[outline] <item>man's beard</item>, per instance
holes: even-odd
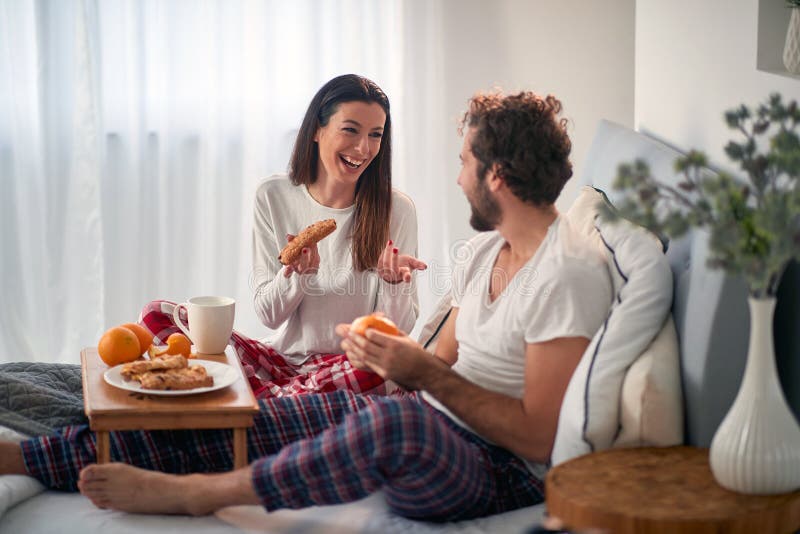
[[[479,179],[476,184],[474,195],[474,199],[468,196],[468,200],[470,204],[471,210],[470,224],[472,228],[480,232],[491,231],[495,229],[501,220],[501,210],[498,204],[492,197],[486,186],[485,180]]]

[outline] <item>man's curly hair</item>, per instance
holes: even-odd
[[[471,145],[472,152],[480,163],[478,177],[483,180],[487,170],[496,164],[498,173],[515,195],[523,201],[538,206],[553,204],[567,181],[572,175],[572,165],[569,159],[571,143],[566,131],[567,119],[558,117],[562,107],[561,102],[553,96],[542,97],[532,92],[522,92],[511,95],[495,92],[486,94],[477,94],[470,100],[469,109],[464,115],[460,130],[462,134],[465,126],[475,130]]]

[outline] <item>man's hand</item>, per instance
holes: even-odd
[[[357,369],[368,371],[372,370],[366,363],[362,357],[352,351],[353,343],[349,340],[350,334],[350,330],[351,324],[347,323],[336,324],[335,331],[343,340],[340,344],[352,366]]]
[[[412,272],[415,270],[424,270],[428,267],[425,263],[412,256],[405,254],[400,254],[398,248],[394,247],[393,242],[390,240],[379,258],[377,266],[377,271],[384,281],[394,284],[402,282],[409,283],[412,279]]]
[[[289,265],[284,268],[284,276],[288,279],[294,272],[300,275],[317,273],[320,263],[320,257],[316,243],[303,249],[297,261]],[[287,241],[291,242],[296,236],[287,233]]]
[[[425,351],[423,347],[403,333],[398,336],[392,336],[369,328],[364,336],[351,332],[349,324],[341,324],[336,326],[336,332],[344,338],[341,345],[352,365],[358,369],[371,370],[383,378],[392,380],[408,390],[424,389],[426,382],[440,369],[449,369],[447,365],[431,354]]]

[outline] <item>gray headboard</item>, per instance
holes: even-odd
[[[749,317],[746,286],[741,281],[706,267],[707,237],[703,232],[695,231],[680,240],[670,242],[667,254],[673,273],[675,287],[672,311],[680,340],[682,375],[685,404],[685,439],[688,444],[707,447],[721,421],[735,398],[744,369],[749,335]],[[621,196],[611,188],[618,165],[639,158],[648,161],[652,172],[659,180],[677,182],[680,176],[675,174],[673,163],[679,152],[653,138],[608,121],[601,121],[585,163],[580,185],[590,185],[605,192],[613,204]]]

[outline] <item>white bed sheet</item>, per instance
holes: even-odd
[[[100,533],[104,534],[181,533],[203,534],[210,533],[272,533],[277,534],[300,533],[385,533],[389,534],[422,533],[454,534],[479,533],[522,533],[541,521],[544,510],[543,504],[489,517],[455,523],[432,523],[412,521],[390,513],[380,492],[359,501],[342,505],[315,507],[302,510],[281,510],[269,513],[259,506],[243,506],[231,507],[218,511],[215,516],[196,518],[183,516],[141,515],[98,509],[80,494],[45,491],[11,508],[0,520],[0,534],[45,534]]]
[[[149,515],[140,515],[99,509],[81,494],[50,491],[46,491],[11,508],[0,520],[0,534],[88,534],[92,533],[115,534],[141,534],[149,532],[163,534],[232,534],[243,532],[238,528],[228,524],[213,516],[197,518],[184,516]]]

